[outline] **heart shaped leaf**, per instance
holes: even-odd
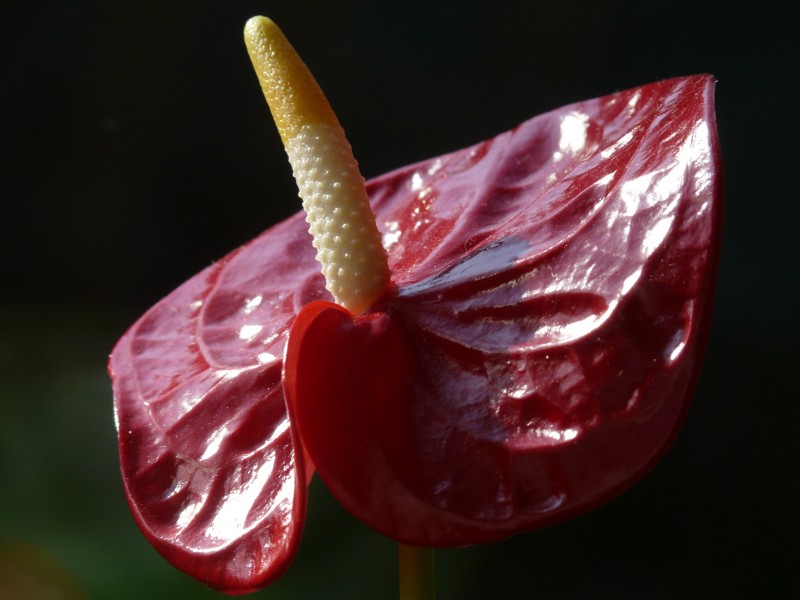
[[[146,313],[118,343],[110,359],[122,468],[127,496],[137,522],[152,544],[175,566],[218,589],[243,592],[261,587],[281,574],[294,556],[304,521],[307,479],[311,476],[311,465],[304,460],[286,413],[281,381],[282,359],[287,333],[297,311],[311,299],[326,297],[301,216],[270,229],[264,235],[194,277]]]
[[[536,528],[591,508],[632,483],[654,464],[670,443],[687,409],[707,331],[719,229],[719,166],[710,77],[699,76],[665,81],[553,111],[483,144],[392,172],[367,184],[392,271],[393,288],[365,315],[357,318],[330,303],[301,214],[285,221],[194,277],[150,310],[119,340],[110,362],[125,489],[136,520],[152,544],[177,567],[221,590],[243,592],[261,587],[282,573],[295,553],[304,521],[307,483],[315,466],[343,505],[374,528],[409,544],[446,545],[485,541]]]
[[[388,175],[369,186],[384,230],[397,289],[363,318],[315,302],[301,312],[290,337],[285,371],[291,416],[318,471],[342,504],[368,525],[404,543],[422,546],[447,546],[490,541],[543,526],[590,509],[633,483],[657,461],[674,437],[689,403],[706,335],[718,237],[718,161],[709,77],[666,81],[553,111],[483,144]]]

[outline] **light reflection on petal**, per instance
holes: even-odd
[[[277,360],[277,357],[273,354],[269,352],[261,352],[257,357],[257,359],[260,364],[265,364]]]
[[[603,320],[606,315],[601,314],[599,315],[590,315],[580,320],[574,321],[563,325],[547,326],[541,327],[537,334],[542,334],[542,337],[571,340],[576,339],[589,334],[596,329],[599,321]]]
[[[223,426],[210,436],[208,443],[204,452],[200,458],[201,461],[206,460],[216,454],[229,430],[227,426]]]
[[[264,325],[259,325],[245,325],[240,328],[239,333],[239,339],[246,341],[253,339],[258,333],[262,331]]]
[[[188,525],[197,513],[199,512],[203,505],[203,503],[199,498],[194,501],[187,504],[181,511],[176,520],[176,525],[182,528]]]
[[[662,219],[652,226],[651,230],[648,230],[642,242],[643,250],[646,255],[651,255],[661,244],[665,239],[671,230],[674,219],[674,215],[663,219]]]
[[[682,339],[674,348],[671,352],[669,356],[669,362],[675,362],[682,352],[686,344],[686,340]]]
[[[640,90],[636,90],[635,92],[628,101],[627,105],[631,113],[636,108],[640,100],[642,95]]]
[[[612,145],[604,150],[600,152],[602,158],[607,159],[629,143],[633,138],[633,132],[628,132],[616,142]]]
[[[264,443],[265,447],[277,441],[280,437],[284,435],[289,431],[290,423],[289,419],[285,418],[281,423],[276,426],[269,437]]]
[[[651,188],[654,173],[650,172],[639,177],[627,181],[621,186],[620,193],[620,197],[625,206],[625,212],[620,216],[631,216],[637,213],[640,203],[644,202]]]
[[[263,295],[258,295],[254,297],[247,299],[245,303],[244,313],[249,314],[253,312],[263,301]]]
[[[507,396],[516,399],[522,399],[528,396],[533,390],[525,383],[514,387],[502,388],[501,392]]]
[[[398,221],[391,221],[386,224],[386,230],[383,236],[383,241],[382,241],[384,248],[388,249],[399,241],[402,232],[400,230]]]
[[[235,378],[246,369],[221,369],[216,372],[218,376],[223,379],[231,379]]]
[[[443,168],[443,163],[441,159],[437,157],[433,162],[428,169],[428,175],[434,175]]]
[[[587,131],[589,119],[588,115],[577,111],[573,111],[564,117],[561,123],[559,146],[561,152],[575,155],[582,151],[586,144]],[[554,153],[554,159],[557,160]]]
[[[641,274],[642,269],[640,268],[626,278],[623,282],[621,290],[619,295],[626,295],[633,287],[638,280]]]
[[[237,478],[244,482],[243,486],[233,489],[228,495],[226,501],[220,504],[220,508],[216,513],[205,533],[206,537],[213,539],[222,540],[234,539],[238,533],[245,530],[248,518],[256,500],[268,481],[275,465],[275,453],[271,452],[263,464],[259,465],[255,474],[245,473],[239,474]],[[243,465],[241,469],[247,469]]]
[[[190,388],[180,396],[179,402],[183,414],[187,413],[202,400],[203,396],[202,394]]]
[[[576,438],[578,434],[578,430],[574,428],[569,428],[562,430],[547,428],[541,428],[533,430],[537,436],[547,438],[554,441],[570,441]]]

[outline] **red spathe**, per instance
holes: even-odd
[[[305,514],[306,483],[314,466],[343,505],[370,526],[407,544],[442,546],[490,541],[546,525],[596,506],[634,482],[659,459],[675,435],[691,397],[708,328],[721,214],[720,160],[713,111],[713,80],[706,75],[659,82],[543,114],[492,140],[379,177],[366,184],[389,257],[393,285],[367,315],[355,317],[329,302],[302,215],[290,218],[202,272],[154,307],[120,340],[111,358],[123,474],[131,508],[146,537],[177,567],[219,589],[239,593],[261,587],[282,573],[295,553]]]

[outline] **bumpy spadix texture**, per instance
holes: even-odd
[[[442,546],[481,542],[535,529],[590,509],[627,487],[656,463],[674,437],[685,414],[697,376],[709,322],[720,221],[719,157],[713,111],[713,81],[706,75],[664,81],[555,110],[481,144],[384,175],[366,184],[395,283],[365,315],[356,317],[329,302],[302,214],[279,224],[194,277],[150,310],[119,342],[111,358],[123,475],[129,500],[140,527],[159,550],[178,567],[217,588],[231,591],[252,590],[279,575],[293,556],[302,527],[309,459],[344,506],[367,524],[407,544]]]
[[[310,72],[276,25],[266,17],[253,17],[245,27],[245,40],[263,91],[282,139],[297,182],[310,232],[328,289],[338,303],[358,315],[367,309],[384,290],[390,280],[386,255],[358,166],[343,130],[319,87]]]

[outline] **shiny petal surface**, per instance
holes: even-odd
[[[220,590],[243,593],[265,585],[285,570],[294,555],[304,521],[307,481],[314,464],[345,507],[374,528],[410,544],[449,545],[485,541],[536,528],[593,507],[633,482],[663,454],[686,411],[706,335],[719,230],[719,165],[710,77],[700,76],[665,81],[553,111],[472,148],[413,165],[367,183],[393,273],[393,287],[371,312],[356,319],[329,302],[302,215],[286,220],[193,278],[150,310],[119,341],[110,362],[124,483],[134,517],[154,546],[177,567]]]
[[[713,112],[713,82],[707,75],[665,81],[564,108],[536,118],[486,143],[387,175],[369,184],[398,287],[367,315],[357,318],[318,302],[301,311],[290,336],[285,382],[292,418],[319,473],[344,506],[370,526],[407,544],[443,546],[490,541],[549,524],[594,507],[628,486],[654,465],[673,439],[688,407],[707,333],[719,234],[720,206],[719,160]]]
[[[150,310],[123,337],[114,350],[110,362],[124,482],[134,517],[150,541],[173,565],[220,590],[239,593],[258,589],[281,574],[294,556],[304,521],[307,478],[311,470],[298,450],[286,412],[281,383],[281,367],[287,331],[297,309],[311,299],[325,296],[301,216],[283,223],[193,278]]]

